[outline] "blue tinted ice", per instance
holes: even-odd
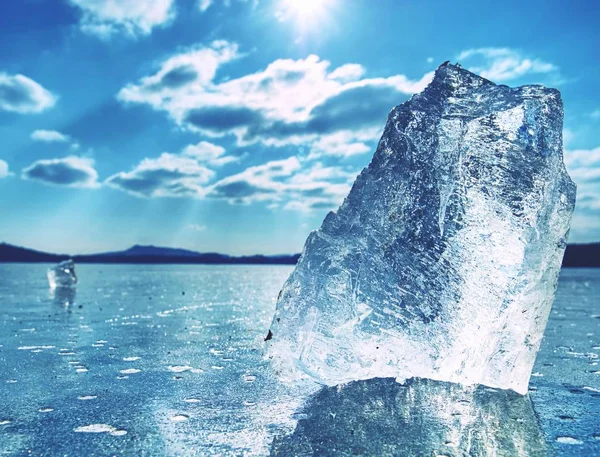
[[[0,264],[0,456],[8,456],[212,456],[318,455],[413,456],[600,456],[600,310],[600,269],[563,269],[556,298],[532,376],[529,395],[422,379],[400,384],[391,379],[375,379],[322,388],[311,382],[283,383],[273,375],[270,364],[262,362],[262,337],[274,313],[276,293],[293,269],[287,266],[197,265],[77,265],[78,275],[85,278],[76,289],[56,289],[49,294],[45,274],[48,264]]]
[[[307,375],[327,385],[377,377],[418,377],[468,384],[479,384],[525,392],[554,297],[557,280],[575,201],[575,186],[565,170],[562,152],[562,102],[558,91],[540,86],[507,87],[498,85],[454,65],[443,64],[426,90],[391,111],[382,137],[370,165],[361,173],[339,211],[327,215],[320,229],[310,235],[297,266],[281,291],[268,339],[267,353],[283,376]]]
[[[77,283],[77,277],[75,271],[75,266],[73,260],[66,260],[47,270],[47,274],[49,285],[51,289],[60,288],[68,288],[75,287]]]

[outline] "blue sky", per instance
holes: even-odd
[[[133,244],[152,244],[235,254],[299,252],[309,231],[318,228],[325,214],[341,202],[358,172],[369,162],[390,109],[424,88],[433,71],[444,60],[457,61],[496,82],[511,85],[539,83],[561,89],[565,106],[565,157],[570,174],[578,184],[578,204],[571,234],[573,243],[600,240],[600,21],[600,3],[593,1],[469,2],[378,0],[17,0],[0,2],[0,157],[0,240],[53,252],[84,253],[125,248]]]

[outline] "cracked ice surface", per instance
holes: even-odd
[[[565,170],[562,153],[562,102],[558,91],[540,86],[502,87],[457,66],[444,63],[436,72],[433,82],[421,93],[392,110],[372,162],[359,176],[338,212],[328,214],[319,230],[310,234],[300,260],[280,293],[266,352],[283,376],[294,377],[303,373],[327,385],[377,377],[420,377],[467,384],[482,384],[525,393],[553,300],[575,200],[576,187]]]

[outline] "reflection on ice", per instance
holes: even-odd
[[[65,308],[69,307],[75,303],[76,295],[76,289],[71,287],[59,287],[50,289],[50,297],[54,302],[55,304]]]
[[[405,384],[398,384],[393,378],[353,382],[344,386],[324,388],[314,395],[299,414],[300,419],[293,434],[275,438],[271,447],[271,456],[306,455],[371,455],[518,456],[546,456],[548,451],[536,418],[529,396],[521,396],[511,391],[498,391],[484,387],[464,387],[454,384],[423,379],[411,379]]]

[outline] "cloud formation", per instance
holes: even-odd
[[[194,145],[188,145],[183,149],[182,154],[188,157],[192,157],[198,161],[214,167],[220,167],[230,163],[240,162],[241,157],[226,155],[226,150],[222,147],[206,141],[202,141]]]
[[[301,164],[297,157],[291,157],[286,159],[271,161],[264,164],[250,167],[242,172],[227,177],[219,181],[211,186],[207,193],[207,197],[214,198],[224,199],[232,203],[248,203],[256,201],[270,200],[274,200],[278,199],[285,189],[285,180],[301,169]]]
[[[133,195],[143,197],[197,197],[203,195],[204,191],[203,184],[207,183],[213,176],[214,172],[201,164],[195,159],[168,153],[164,153],[156,159],[145,158],[142,162],[129,172],[121,172],[111,176],[104,182],[108,185],[127,192]]]
[[[600,146],[593,149],[589,149],[569,150],[565,151],[565,162],[568,170],[573,180],[580,186],[596,184],[600,185]]]
[[[590,241],[590,237],[598,236],[598,222],[600,219],[600,146],[592,149],[565,150],[565,162],[570,175],[577,185],[577,202],[572,225],[572,235],[578,239]]]
[[[544,61],[540,59],[526,56],[519,50],[508,48],[502,48],[486,47],[464,50],[457,56],[457,60],[471,71],[495,82],[500,82],[512,80],[527,75],[557,73],[559,69],[556,65]]]
[[[56,103],[57,97],[50,92],[35,81],[21,74],[11,75],[0,72],[0,110],[25,114],[39,113],[52,107]]]
[[[376,138],[381,132],[379,127],[373,127],[373,129],[356,132],[343,131],[323,136],[312,143],[308,159],[318,159],[326,156],[337,157],[349,157],[363,154],[374,151],[372,147],[368,145],[372,138]]]
[[[257,202],[266,202],[271,208],[280,207],[285,209],[306,211],[325,208],[332,209],[338,206],[347,193],[358,171],[337,166],[325,166],[321,162],[291,157],[248,167],[242,171],[222,178],[217,178],[216,168],[234,161],[238,162],[240,158],[227,155],[222,147],[205,141],[185,147],[179,154],[165,153],[156,158],[146,158],[130,171],[117,173],[107,178],[104,184],[138,197],[180,197],[224,200],[232,204],[247,204]]]
[[[186,146],[180,154],[164,153],[157,158],[146,158],[130,171],[117,173],[109,177],[105,182],[109,186],[122,190],[139,197],[187,197],[202,198],[206,193],[206,185],[215,175],[213,168],[217,168],[233,162],[239,162],[242,158],[228,155],[223,147],[204,141]]]
[[[207,87],[215,77],[218,67],[239,57],[237,45],[223,40],[213,41],[209,46],[195,46],[188,49],[167,59],[160,64],[160,68],[155,74],[144,77],[136,84],[128,85],[119,92],[118,96],[121,101],[135,103],[146,103],[157,109],[163,109],[174,112],[187,111],[194,107],[188,105],[194,100],[188,101],[184,99],[186,95],[194,96],[199,87]]]
[[[97,36],[103,39],[107,39],[117,33],[132,37],[149,35],[155,27],[168,25],[175,17],[175,0],[68,0],[70,4],[81,10],[82,15],[80,23],[80,27],[83,32]]]
[[[217,3],[221,6],[227,8],[231,7],[233,3],[245,3],[251,0],[196,0],[196,4],[201,13],[205,12],[210,8],[217,5]],[[251,4],[254,9],[258,4],[259,0],[252,0]]]
[[[213,0],[197,0],[197,4],[199,9],[201,12],[205,12],[213,3]]]
[[[5,177],[9,176],[9,168],[8,163],[3,160],[0,159],[0,179],[7,178]]]
[[[167,112],[177,124],[210,137],[235,136],[239,145],[260,143],[271,146],[310,144],[319,141],[319,154],[324,154],[323,145],[336,143],[335,155],[344,156],[368,151],[364,142],[377,140],[387,115],[392,108],[407,99],[409,95],[422,90],[432,78],[431,72],[416,80],[412,80],[401,74],[383,78],[365,78],[366,69],[360,65],[351,63],[332,69],[329,62],[313,54],[304,59],[279,59],[271,63],[263,70],[237,78],[220,81],[216,77],[217,69],[240,56],[236,44],[218,40],[208,47],[196,47],[176,55],[162,62],[157,72],[123,88],[117,96],[122,102],[146,104],[158,110]],[[346,146],[352,152],[342,153],[342,139],[348,142]]]
[[[347,194],[357,174],[357,170],[350,170],[337,166],[324,166],[320,161],[310,164],[302,163],[297,157],[291,157],[287,159],[271,161],[264,164],[250,167],[240,173],[224,178],[210,186],[205,197],[223,199],[233,204],[246,204],[260,201],[267,202],[272,209],[280,207],[284,209],[308,211],[316,209],[335,209]]]
[[[35,130],[31,135],[31,139],[35,141],[45,142],[50,143],[54,142],[63,143],[70,142],[70,137],[58,131],[54,130]]]
[[[44,160],[39,160],[22,170],[21,179],[33,180],[52,185],[85,188],[91,188],[98,187],[98,174],[94,167],[94,161],[89,158],[74,156],[68,156],[68,157]]]

